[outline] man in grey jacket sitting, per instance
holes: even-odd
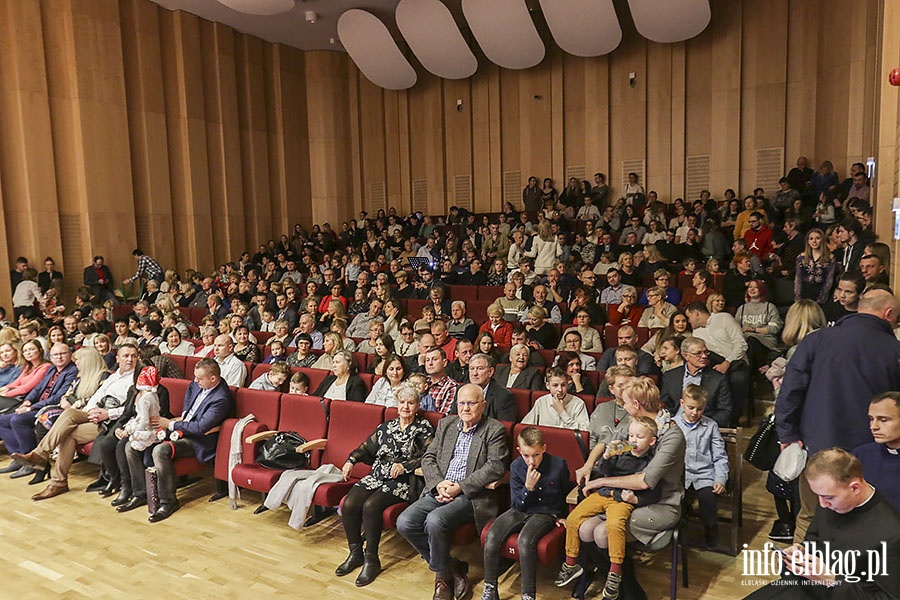
[[[421,555],[435,574],[434,600],[449,600],[462,597],[468,593],[467,563],[452,558],[450,554],[451,532],[458,527],[474,521],[478,531],[498,514],[499,506],[496,495],[485,487],[501,478],[506,471],[510,452],[504,426],[494,419],[483,415],[485,408],[485,400],[481,387],[468,383],[459,390],[457,401],[458,416],[449,415],[440,421],[434,439],[423,456],[422,467],[425,483],[423,495],[399,516],[397,530]]]

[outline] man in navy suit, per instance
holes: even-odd
[[[160,506],[149,518],[150,522],[162,521],[180,508],[175,492],[174,459],[193,456],[205,464],[214,460],[219,433],[210,431],[220,426],[231,413],[233,405],[231,392],[226,382],[221,378],[219,366],[214,360],[206,358],[198,362],[195,368],[194,380],[189,386],[185,395],[183,414],[175,419],[159,417],[157,426],[172,433],[176,432],[182,437],[175,441],[168,441],[155,445],[149,451],[158,476]],[[138,451],[128,446],[126,450],[128,469],[132,482],[132,498],[126,503],[117,507],[117,511],[125,512],[147,504],[147,494],[144,470],[144,451]]]
[[[72,361],[72,353],[65,343],[55,343],[51,349],[49,356],[53,366],[25,398],[23,402],[15,412],[0,417],[0,438],[2,438],[9,453],[19,453],[23,454],[33,451],[37,443],[34,429],[36,412],[46,406],[58,405],[62,397],[69,389],[77,374],[78,369]],[[33,469],[23,467],[25,475]]]

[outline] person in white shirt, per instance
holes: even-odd
[[[522,420],[523,424],[536,425],[583,430],[587,430],[589,426],[589,416],[583,400],[568,393],[568,388],[570,381],[568,374],[562,369],[554,367],[548,370],[546,376],[546,385],[550,393],[539,398],[529,412]]]
[[[406,367],[402,358],[394,353],[386,357],[385,362],[384,377],[379,378],[374,384],[371,391],[366,398],[365,403],[379,405],[387,407],[397,407],[397,401],[395,397],[395,393],[405,380],[407,375]]]
[[[234,387],[240,387],[246,379],[247,373],[246,367],[241,360],[234,355],[233,350],[233,342],[228,334],[221,334],[215,338],[214,347],[214,357],[219,366],[221,378],[225,380],[228,385]]]
[[[175,327],[169,327],[163,333],[163,337],[165,341],[159,345],[160,354],[167,354],[179,356],[192,356],[196,350],[193,344],[187,341],[182,339],[181,332]]]
[[[703,302],[693,302],[686,307],[685,312],[691,324],[694,337],[704,340],[709,350],[724,359],[721,363],[715,364],[713,368],[723,374],[727,374],[731,388],[733,405],[732,414],[739,419],[746,411],[750,391],[751,375],[747,355],[748,345],[740,325],[730,313],[726,312],[711,314]]]
[[[83,409],[62,405],[64,411],[47,434],[33,451],[20,457],[30,464],[43,464],[47,462],[54,448],[59,448],[58,457],[53,467],[51,482],[46,489],[32,497],[33,500],[43,500],[68,492],[68,473],[74,458],[77,446],[93,441],[100,433],[100,424],[118,419],[124,411],[128,391],[134,383],[136,366],[138,358],[138,350],[135,344],[127,342],[120,345],[117,352],[118,369],[108,377],[88,400]]]

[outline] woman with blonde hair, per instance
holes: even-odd
[[[724,296],[720,293],[713,293],[707,298],[706,305],[711,314],[725,312],[726,309]]]
[[[790,359],[799,343],[810,333],[826,326],[827,321],[821,306],[811,300],[800,300],[792,305],[788,311],[782,333],[782,340],[788,348],[785,358]]]
[[[20,374],[24,366],[24,360],[21,354],[19,344],[9,341],[0,343],[0,386],[6,386],[16,379]]]
[[[0,344],[12,343],[16,343],[21,344],[21,338],[16,328],[10,327],[4,327],[0,329]]]
[[[531,250],[524,253],[526,257],[535,258],[534,272],[539,275],[545,275],[553,266],[561,253],[556,236],[552,233],[551,221],[545,220],[538,225],[538,235],[534,237]]]
[[[311,368],[327,370],[332,370],[333,364],[333,359],[336,353],[343,351],[341,335],[333,332],[327,332],[323,338],[323,348],[324,352],[312,366]]]

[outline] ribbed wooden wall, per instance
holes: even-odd
[[[70,291],[81,284],[81,271],[95,253],[104,255],[118,280],[134,272],[130,250],[138,245],[168,267],[210,269],[235,256],[235,252],[288,231],[295,222],[312,222],[306,69],[323,55],[275,45],[182,12],[169,12],[146,0],[1,0],[0,7],[0,188],[2,195],[0,254],[4,264],[23,254],[36,264],[50,254],[64,270]],[[8,281],[2,277],[0,295],[8,298]]]
[[[182,12],[170,12],[147,0],[0,0],[0,263],[9,264],[20,254],[37,263],[46,255],[54,256],[74,290],[93,254],[104,254],[118,280],[134,271],[130,250],[138,244],[167,267],[210,269],[265,240],[288,231],[294,223],[339,223],[374,205],[442,212],[456,202],[470,203],[476,211],[499,210],[507,197],[517,202],[528,175],[549,176],[561,183],[568,174],[608,173],[614,193],[622,186],[623,171],[640,170],[646,187],[669,199],[706,186],[719,195],[728,186],[743,192],[772,179],[803,153],[816,163],[830,158],[842,174],[849,163],[874,154],[878,100],[875,78],[884,3],[894,7],[897,0],[735,0],[713,2],[713,20],[705,32],[684,44],[662,45],[648,42],[635,32],[624,1],[615,2],[625,32],[621,46],[607,57],[587,59],[565,55],[548,39],[546,60],[526,72],[501,70],[481,57],[477,75],[462,81],[441,80],[419,69],[419,82],[409,91],[387,91],[370,84],[342,52],[305,52],[266,42]],[[0,277],[0,298],[9,298],[7,277]]]
[[[757,162],[768,164],[777,148],[782,174],[803,153],[814,163],[831,159],[840,171],[873,151],[877,0],[826,0],[818,3],[799,0],[731,0],[712,2],[712,22],[701,35],[684,43],[665,45],[648,42],[635,31],[625,1],[615,4],[625,34],[621,45],[607,57],[581,58],[564,54],[544,35],[548,55],[540,65],[525,71],[501,70],[480,56],[478,73],[466,81],[445,81],[422,72],[415,87],[405,92],[384,91],[372,85],[351,66],[354,82],[351,106],[359,125],[352,130],[352,142],[361,154],[358,193],[386,186],[387,203],[404,212],[414,207],[413,181],[427,188],[427,207],[442,211],[454,203],[454,178],[471,176],[476,211],[499,210],[508,197],[521,202],[520,192],[529,175],[553,178],[561,190],[568,173],[607,173],[614,193],[622,188],[623,171],[644,169],[644,185],[668,201],[696,187],[710,187],[719,198],[726,187],[749,192],[759,183],[774,191],[776,179]],[[637,74],[634,88],[628,84],[631,72]],[[456,111],[457,98],[463,101],[463,112]]]

